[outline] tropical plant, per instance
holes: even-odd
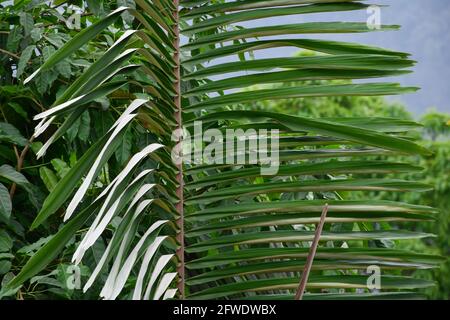
[[[431,151],[432,155],[415,159],[418,165],[424,168],[424,170],[401,174],[402,179],[422,182],[433,186],[433,190],[421,193],[398,193],[373,191],[369,193],[361,191],[357,192],[341,192],[341,196],[349,200],[362,200],[368,197],[372,199],[394,201],[420,205],[427,205],[435,207],[440,211],[435,220],[427,222],[391,222],[392,227],[402,227],[412,230],[436,234],[436,238],[413,239],[399,243],[395,247],[419,252],[440,255],[444,257],[448,256],[450,247],[447,235],[450,223],[449,201],[450,197],[450,189],[448,173],[450,169],[449,158],[450,147],[448,131],[450,115],[438,112],[431,108],[419,121],[423,126],[420,131],[411,132],[413,137],[419,139],[421,144],[425,146]],[[341,117],[383,117],[396,118],[402,120],[410,120],[414,118],[414,114],[410,113],[405,106],[398,102],[388,100],[383,97],[375,97],[324,97],[313,99],[308,98],[273,101],[255,102],[248,104],[248,108],[259,109],[306,117],[334,118]],[[449,272],[450,260],[446,261],[433,270],[414,270],[414,276],[435,281],[436,285],[425,290],[426,295],[432,299],[442,299],[447,300],[449,296],[450,278]],[[379,155],[375,157],[367,157],[367,161],[379,161],[406,162],[410,160],[410,156],[400,155]],[[327,80],[315,80],[307,82],[298,82],[297,85],[325,83],[332,84]],[[372,173],[365,177],[369,178],[382,177]],[[312,55],[307,51],[300,51],[298,55]],[[256,90],[255,86],[246,90]],[[274,84],[270,87],[280,86],[278,84]],[[288,83],[283,85],[287,86],[292,85]]]
[[[304,299],[367,298],[418,298],[415,289],[431,286],[432,282],[403,275],[389,275],[389,270],[431,269],[440,261],[440,257],[397,250],[391,247],[391,241],[432,236],[424,233],[389,228],[389,221],[424,221],[432,219],[437,210],[430,207],[365,198],[359,201],[342,200],[341,191],[423,192],[430,187],[418,182],[384,178],[368,179],[359,177],[367,173],[390,174],[422,170],[415,165],[385,161],[368,161],[362,157],[386,154],[426,155],[430,152],[404,134],[417,127],[415,122],[385,118],[311,118],[246,109],[244,103],[253,101],[332,96],[370,96],[404,94],[417,89],[390,83],[369,83],[311,84],[236,92],[239,88],[268,83],[294,83],[299,80],[336,79],[344,80],[374,78],[404,74],[414,63],[407,54],[359,44],[311,39],[274,39],[269,36],[368,32],[373,30],[361,22],[320,22],[245,28],[234,25],[239,22],[297,14],[365,10],[368,5],[352,0],[243,0],[239,1],[171,0],[134,0],[136,8],[120,7],[80,32],[47,59],[25,82],[29,84],[88,44],[106,45],[95,41],[102,34],[115,41],[53,102],[52,107],[34,117],[39,121],[34,134],[35,139],[54,128],[38,153],[43,158],[85,111],[112,116],[115,121],[101,137],[89,139],[90,147],[53,188],[31,227],[37,229],[51,216],[63,212],[65,225],[32,256],[23,269],[4,289],[13,291],[46,267],[75,236],[82,236],[72,260],[79,265],[88,250],[100,241],[107,241],[106,248],[84,287],[87,292],[96,283],[100,284],[100,296],[106,299],[235,298],[272,299],[293,298],[323,207],[328,204],[327,223],[320,239],[326,242],[318,248]],[[180,151],[180,135],[171,135],[175,130],[191,132],[195,121],[202,121],[204,127],[224,132],[228,129],[279,129],[280,169],[274,176],[259,176],[261,164],[173,164],[171,155]],[[280,47],[298,47],[321,53],[310,57],[290,57],[246,60],[255,51]],[[129,145],[122,140],[130,130],[140,136],[139,151],[119,162],[121,170],[111,170],[112,155]],[[381,292],[369,293],[364,269],[377,264],[383,271]],[[102,109],[91,101],[109,97],[109,107]],[[233,141],[239,154],[247,154],[246,149]],[[222,63],[217,59],[234,57],[240,60]],[[394,30],[399,27],[385,25],[380,30]],[[252,74],[227,75],[249,70]],[[231,156],[219,152],[216,157]]]

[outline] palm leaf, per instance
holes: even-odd
[[[108,245],[84,289],[89,291],[95,281],[103,285],[100,295],[104,298],[160,299],[183,298],[293,299],[320,212],[325,204],[329,203],[329,212],[321,239],[328,244],[319,246],[305,299],[405,299],[422,297],[413,291],[434,284],[407,276],[394,276],[388,271],[434,268],[442,261],[439,257],[395,250],[381,245],[382,241],[429,237],[434,235],[379,227],[379,223],[432,220],[437,212],[433,208],[402,203],[371,200],[370,192],[422,192],[430,190],[428,185],[386,177],[392,174],[422,170],[412,164],[370,160],[362,157],[398,154],[426,155],[429,151],[408,138],[405,133],[419,126],[414,122],[380,118],[314,119],[256,110],[252,104],[257,101],[335,96],[370,96],[404,94],[418,89],[385,82],[352,84],[348,80],[379,78],[407,73],[414,63],[405,53],[355,43],[297,38],[293,35],[372,32],[364,22],[315,22],[241,29],[236,23],[289,15],[360,10],[368,5],[352,0],[243,0],[239,1],[173,0],[138,0],[136,9],[120,8],[81,32],[46,61],[28,80],[65,59],[104,32],[126,11],[135,16],[134,30],[119,30],[116,42],[62,94],[50,109],[35,117],[41,121],[35,135],[43,134],[55,122],[63,123],[38,154],[43,156],[52,143],[62,136],[93,100],[107,95],[121,113],[106,135],[95,141],[48,197],[33,224],[34,229],[59,210],[65,210],[66,225],[34,256],[8,286],[16,288],[44,269],[77,231],[83,234],[72,261],[80,264],[85,253],[101,235],[108,237]],[[253,163],[173,164],[169,153],[179,141],[172,139],[172,131],[178,129],[191,130],[196,120],[221,133],[229,129],[276,129],[280,131],[280,170],[272,176],[259,176],[261,166]],[[100,190],[92,186],[116,149],[122,134],[130,127],[152,134],[156,142],[144,148],[129,160],[107,186]],[[245,53],[279,47],[291,47],[312,50],[318,55],[245,60]],[[367,276],[361,271],[374,264],[383,267],[383,293],[373,294],[366,289]],[[361,191],[367,197],[361,201],[342,200],[341,191]],[[114,94],[119,89],[128,93],[129,101],[115,99]],[[269,88],[255,89],[253,85],[276,84]],[[224,150],[216,155],[223,160],[230,155]],[[380,30],[396,30],[399,26],[382,26]],[[238,154],[248,155],[246,149],[237,147]],[[249,70],[252,74],[228,75]],[[106,228],[112,229],[112,236],[105,235]],[[239,58],[225,63],[216,60]],[[153,165],[149,167],[146,157],[151,157]],[[329,293],[314,293],[318,288]]]

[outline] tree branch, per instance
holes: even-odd
[[[1,48],[0,47],[0,52],[10,56],[18,60],[20,59],[20,56],[17,55],[13,53],[8,51]]]
[[[325,204],[320,219],[318,226],[317,226],[313,242],[310,249],[302,274],[301,280],[298,287],[295,298],[297,300],[302,300],[307,283],[312,265],[316,252],[322,231],[328,210],[328,204]]]
[[[25,158],[30,148],[30,147],[34,140],[34,136],[32,137],[31,137],[29,141],[20,154],[17,159],[17,164],[16,168],[17,172],[21,172]],[[15,183],[13,183],[10,190],[10,196],[11,200],[13,199],[17,186]],[[18,154],[17,149],[15,146],[15,150],[17,156]]]

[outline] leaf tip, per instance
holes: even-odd
[[[24,80],[24,85],[28,84],[41,70],[41,68],[38,69],[32,74]]]

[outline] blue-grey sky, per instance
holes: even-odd
[[[434,107],[443,112],[450,113],[450,1],[446,0],[384,0],[376,1],[372,0],[368,3],[389,5],[381,10],[381,24],[398,24],[402,26],[401,31],[377,32],[372,32],[365,34],[326,35],[319,37],[333,40],[354,41],[411,53],[413,59],[418,61],[412,74],[387,80],[397,81],[406,86],[417,86],[422,88],[416,93],[393,98],[400,100],[405,103],[410,111],[417,115],[423,114],[430,107]],[[314,21],[366,21],[368,16],[367,11],[361,11],[312,14],[283,17],[254,21],[243,25],[252,27],[270,24],[284,24]],[[286,55],[288,49],[293,54],[297,49],[283,48],[256,52],[257,57],[263,57]],[[308,38],[320,38],[313,35]]]

